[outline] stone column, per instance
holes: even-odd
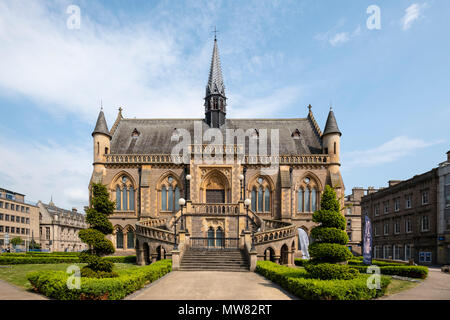
[[[137,248],[136,249],[137,264],[142,266],[145,265],[144,250],[142,246],[141,246]]]
[[[178,250],[173,250],[171,251],[172,255],[172,270],[175,271],[179,270],[180,268],[180,251]]]
[[[280,264],[280,255],[274,255],[274,257],[275,263]]]
[[[256,249],[250,251],[250,268],[249,268],[252,273],[255,269],[257,264],[257,253]]]
[[[288,256],[287,261],[288,261],[287,265],[288,267],[292,267],[293,265],[293,250],[288,250]]]

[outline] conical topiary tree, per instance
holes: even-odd
[[[91,226],[88,229],[80,230],[79,237],[83,242],[87,244],[89,248],[80,254],[80,261],[88,264],[81,271],[82,276],[89,277],[113,277],[118,275],[112,271],[114,265],[112,262],[105,260],[102,256],[114,253],[115,249],[111,241],[105,238],[105,235],[113,233],[113,226],[107,217],[114,212],[115,203],[109,200],[109,195],[106,186],[100,183],[92,185],[92,207],[86,210],[86,221]]]
[[[311,258],[311,262],[305,267],[307,271],[315,277],[323,279],[349,279],[354,277],[357,272],[355,269],[350,269],[345,263],[353,256],[346,246],[348,241],[348,237],[345,231],[346,225],[345,219],[340,212],[340,205],[335,192],[329,185],[326,185],[321,201],[321,209],[313,213],[313,221],[320,224],[311,230],[311,236],[315,241],[309,245],[309,251]]]

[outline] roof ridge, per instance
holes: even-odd
[[[309,108],[308,117],[307,117],[311,122],[315,130],[317,135],[318,135],[320,139],[322,136],[323,135],[321,130],[313,115],[313,113],[311,109],[313,107],[310,105],[307,107]]]
[[[110,131],[111,136],[115,134],[114,133],[116,130],[120,122],[120,121],[124,119],[122,113],[123,108],[119,107],[119,111],[116,119]]]

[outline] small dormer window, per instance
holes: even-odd
[[[139,137],[140,133],[137,129],[138,128],[135,128],[132,133],[132,138],[136,138]]]
[[[294,129],[296,130],[292,132],[291,137],[295,139],[299,139],[300,137],[300,131],[298,129]]]

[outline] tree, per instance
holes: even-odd
[[[107,217],[112,214],[115,206],[114,202],[110,201],[108,192],[106,186],[99,183],[92,185],[92,195],[91,208],[86,210],[86,221],[91,226],[88,229],[80,230],[79,237],[83,242],[87,244],[89,248],[80,254],[80,261],[88,264],[81,271],[82,276],[89,277],[113,277],[118,275],[112,271],[114,264],[103,258],[103,256],[114,253],[115,249],[111,241],[105,238],[105,235],[112,234],[113,230],[113,226]]]
[[[16,238],[12,238],[10,241],[11,244],[15,247],[21,244],[24,241],[19,237],[14,237]]]
[[[335,192],[329,185],[326,185],[321,201],[321,209],[313,213],[313,221],[320,224],[312,229],[311,235],[314,240],[309,246],[309,251],[311,258],[311,262],[304,268],[315,277],[323,279],[349,279],[354,277],[357,273],[357,271],[348,267],[345,263],[353,256],[347,248],[348,237],[345,231],[346,225],[346,220],[340,212],[340,205]]]
[[[37,243],[34,239],[32,239],[29,245],[29,249],[41,249],[41,245]]]

